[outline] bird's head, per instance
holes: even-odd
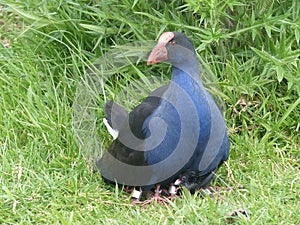
[[[164,32],[159,38],[157,45],[154,48],[150,54],[147,61],[147,65],[150,65],[155,64],[159,62],[168,62],[174,65],[182,64],[183,63],[190,59],[189,55],[195,55],[195,51],[192,42],[183,34],[179,32]]]

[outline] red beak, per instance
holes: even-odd
[[[147,61],[147,65],[150,65],[155,64],[162,61],[166,61],[168,58],[167,51],[166,46],[165,48],[166,43],[158,43],[154,48],[150,54]]]
[[[150,65],[155,64],[159,62],[168,60],[168,53],[166,48],[166,44],[175,37],[173,32],[164,32],[159,38],[158,43],[154,48],[149,56],[147,61],[147,65]]]

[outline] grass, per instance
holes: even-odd
[[[300,219],[300,164],[299,129],[300,99],[300,49],[300,3],[295,0],[278,1],[267,0],[263,1],[253,0],[243,3],[232,0],[219,1],[207,0],[172,1],[168,3],[143,0],[139,1],[116,0],[104,1],[11,1],[5,0],[1,2],[0,21],[0,150],[0,183],[0,224],[98,224],[102,223],[123,224],[225,224],[231,222],[237,224],[297,224]],[[187,193],[167,207],[153,204],[146,208],[131,205],[127,195],[118,188],[105,184],[83,155],[72,126],[73,107],[78,87],[87,68],[116,44],[121,45],[137,41],[156,40],[160,33],[169,30],[184,31],[193,41],[206,72],[215,75],[226,107],[225,116],[232,146],[229,161],[219,171],[213,186],[221,188],[216,197],[201,199],[199,195],[191,196]],[[154,74],[166,78],[170,68],[162,65],[150,68],[141,63],[137,66],[130,66],[114,75],[104,91],[99,93],[97,119],[104,115],[103,106],[106,99],[117,98],[120,92],[136,79]],[[96,122],[100,143],[107,147],[111,141],[101,122]],[[241,208],[245,209],[250,217],[241,216],[228,220],[229,215]]]

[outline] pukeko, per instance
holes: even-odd
[[[123,108],[112,101],[107,102],[105,106],[106,117],[104,121],[115,139],[101,158],[95,163],[105,181],[138,188],[145,192],[153,190],[156,186],[155,197],[159,198],[158,192],[160,187],[167,188],[185,173],[198,174],[192,179],[193,189],[203,187],[209,184],[219,166],[228,158],[230,145],[223,116],[214,100],[204,87],[201,81],[197,57],[192,43],[184,34],[177,32],[165,32],[160,36],[157,44],[148,57],[147,66],[161,62],[166,62],[172,64],[172,77],[170,83],[155,90],[140,104],[129,113]],[[192,188],[188,181],[181,184],[188,188]]]

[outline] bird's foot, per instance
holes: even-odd
[[[141,204],[144,202],[142,201],[141,201],[138,199],[133,199],[131,203],[132,205]]]
[[[133,204],[142,204],[140,205],[145,206],[151,203],[151,202],[160,203],[166,203],[170,200],[166,197],[164,197],[160,195],[162,191],[160,189],[160,185],[158,184],[157,183],[156,188],[154,195],[153,195],[152,191],[150,194],[149,192],[147,193],[146,194],[147,199],[144,201],[140,201],[141,193],[142,195],[141,189],[140,191],[134,190],[132,196],[134,199],[132,203]]]
[[[168,191],[164,189],[162,191],[160,188],[160,184],[158,184],[156,185],[156,189],[154,194],[155,195],[150,198],[149,198],[143,202],[143,205],[145,205],[149,204],[154,201],[156,203],[161,203],[165,204],[169,202],[169,199],[166,197],[159,195],[162,193],[160,192],[169,193]]]
[[[142,202],[142,206],[144,206],[150,204],[151,202],[160,203],[168,203],[168,201],[169,201],[167,197],[160,196],[160,194],[159,193],[155,193],[154,196]]]
[[[137,204],[141,203],[140,200],[140,199],[142,195],[142,191],[141,187],[139,191],[134,188],[131,192],[132,192],[132,196],[131,194],[132,200],[133,198],[132,204]]]
[[[151,202],[160,203],[166,203],[170,200],[169,199],[168,197],[163,197],[159,195],[155,195],[143,201],[141,201],[141,200],[137,198],[133,198],[132,204],[141,204],[141,206],[145,206],[151,204]]]

